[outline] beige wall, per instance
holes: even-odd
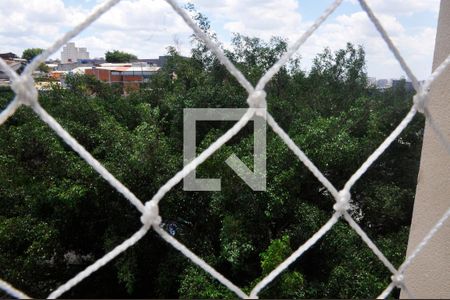
[[[436,135],[430,126],[426,124],[414,209],[407,254],[412,252],[417,245],[450,206],[450,155],[438,141]],[[405,277],[406,284],[417,298],[450,298],[450,222],[447,222],[433,238],[423,251],[419,254],[406,272]],[[430,95],[429,109],[434,119],[442,129],[445,136],[450,140],[450,70],[446,69],[445,75],[433,84]],[[433,65],[434,70],[450,53],[450,0],[441,0],[441,4]],[[407,296],[402,292],[402,298]]]

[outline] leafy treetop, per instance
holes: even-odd
[[[40,48],[29,48],[25,50],[24,49],[22,56],[22,58],[27,60],[29,62],[44,51],[44,49]]]
[[[4,183],[0,189],[0,277],[34,296],[42,297],[118,245],[141,226],[138,212],[28,109],[21,109],[0,127],[0,182]],[[263,277],[313,235],[333,214],[334,198],[271,130],[267,129],[267,192],[253,192],[224,162],[233,152],[251,168],[253,163],[253,131],[250,123],[197,169],[198,178],[222,178],[222,192],[185,192],[179,184],[160,202],[162,226],[212,266],[247,292]],[[200,40],[195,40],[192,58],[181,57],[172,47],[167,63],[145,87],[124,97],[116,88],[88,76],[67,76],[65,89],[58,87],[39,95],[40,102],[75,138],[122,182],[143,200],[151,199],[160,187],[183,167],[183,108],[199,108],[246,107],[246,92]],[[402,85],[382,91],[368,87],[363,48],[348,44],[345,48],[334,52],[327,49],[316,57],[309,73],[300,69],[300,59],[292,59],[266,86],[268,110],[294,141],[336,186],[340,187],[391,132],[409,110],[413,97]],[[418,116],[352,189],[352,207],[350,213],[392,263],[399,266],[405,255],[421,149],[424,119]],[[233,294],[190,262],[153,232],[149,232],[141,241],[63,296],[69,298],[236,298]],[[354,231],[342,221],[260,293],[260,298],[364,298],[378,295],[389,282],[390,273]],[[236,35],[225,54],[253,84],[286,49],[286,41],[276,37],[269,41]],[[229,122],[197,122],[198,154],[207,147],[230,127]],[[12,91],[0,91],[0,106],[6,106],[13,96]],[[199,17],[204,29],[208,32],[208,21]]]
[[[105,58],[107,62],[112,63],[124,63],[133,61],[137,59],[137,56],[130,53],[125,52],[117,50],[113,50],[111,51],[107,51],[105,54]]]

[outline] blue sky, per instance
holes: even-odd
[[[189,54],[190,45],[189,38],[191,31],[163,0],[123,0],[118,5],[93,24],[90,28],[74,39],[78,47],[87,47],[93,57],[103,56],[105,51],[115,49],[129,51],[143,58],[149,58],[164,54],[167,46],[174,45],[184,54]],[[285,37],[291,42],[300,36],[308,27],[330,4],[333,0],[192,0],[197,9],[209,17],[213,29],[227,48],[233,31],[266,39],[274,35]],[[91,0],[0,0],[0,48],[0,52],[12,51],[19,54],[27,47],[47,47],[67,30],[79,22],[97,5],[103,1]],[[312,58],[326,47],[336,50],[344,46],[347,41],[362,45],[366,48],[369,75],[380,78],[397,78],[404,75],[397,63],[355,0],[345,0],[342,5],[305,45],[298,53],[302,58],[302,65],[307,70],[311,63]],[[367,0],[379,17],[418,77],[423,79],[430,74],[438,12],[439,0]],[[53,57],[59,57],[59,51]]]

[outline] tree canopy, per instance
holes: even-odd
[[[114,51],[107,51],[105,54],[105,60],[110,63],[124,63],[133,61],[137,59],[137,56],[133,55],[133,54],[117,50],[112,50]]]
[[[36,297],[43,297],[119,244],[140,228],[139,213],[27,108],[22,108],[0,128],[0,171],[0,277]],[[253,161],[253,130],[250,124],[197,169],[197,178],[222,178],[222,192],[186,192],[180,183],[160,201],[162,226],[221,273],[247,291],[315,233],[332,216],[334,199],[273,131],[267,130],[267,192],[253,192],[224,162],[233,152],[251,168]],[[246,92],[198,39],[191,58],[182,57],[172,48],[167,63],[148,85],[127,96],[121,96],[117,86],[110,86],[88,76],[68,76],[67,89],[57,88],[39,95],[41,103],[78,141],[141,199],[147,200],[183,166],[183,108],[246,107]],[[382,91],[368,86],[363,48],[348,44],[345,48],[334,52],[328,49],[317,55],[310,72],[302,71],[300,58],[291,60],[266,86],[268,110],[295,142],[337,187],[341,187],[402,119],[411,106],[413,96],[400,86]],[[358,182],[353,189],[351,214],[391,262],[397,266],[404,260],[419,162],[424,120],[418,116],[402,134]],[[141,241],[63,296],[69,298],[236,298],[233,294],[150,231]],[[344,221],[339,221],[328,234],[261,292],[260,298],[364,298],[377,296],[389,282],[390,273],[354,231]],[[266,41],[236,34],[227,55],[253,84],[285,51],[287,44],[281,37]],[[231,126],[231,122],[198,122],[197,127],[197,152],[202,151]],[[0,104],[3,108],[13,97],[11,90],[0,93]]]
[[[39,48],[29,48],[23,51],[22,58],[27,60],[29,64],[35,57],[41,54],[44,50],[45,49]],[[48,73],[50,72],[50,68],[44,63],[41,63],[38,67],[39,72]],[[22,67],[19,71],[19,73],[23,70],[24,66],[22,66]]]
[[[22,58],[27,60],[29,62],[44,51],[44,49],[40,48],[29,48],[25,50],[24,49],[22,56]]]

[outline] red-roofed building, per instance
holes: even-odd
[[[112,84],[115,83],[122,84],[125,91],[135,90],[139,88],[142,83],[148,82],[153,75],[159,71],[160,67],[138,66],[134,66],[130,63],[131,64],[118,64],[106,63],[101,65],[98,67],[94,67],[85,70],[85,74],[95,76],[98,80]]]

